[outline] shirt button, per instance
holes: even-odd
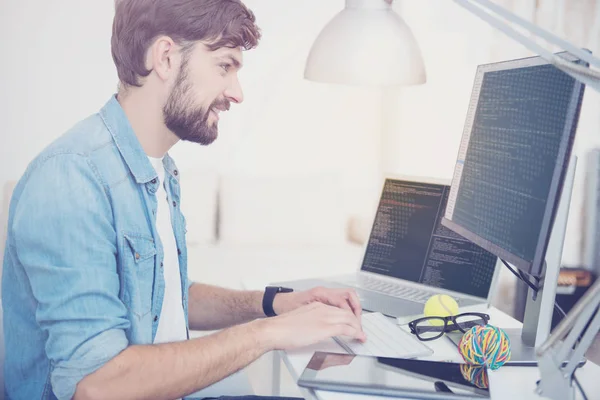
[[[156,184],[157,183],[157,179],[156,178],[151,181],[152,184]]]
[[[176,201],[174,201],[172,202],[173,206],[174,207],[178,206],[177,205]]]
[[[163,262],[161,262],[160,265],[161,268],[165,267],[164,266]]]
[[[178,170],[174,170],[174,175],[177,176],[178,174]]]
[[[178,250],[178,255],[181,255],[181,251],[178,247],[177,252]]]
[[[135,253],[135,258],[139,260],[140,258],[140,254],[139,253]]]
[[[155,323],[158,319],[158,317],[156,314],[154,317],[154,321]]]

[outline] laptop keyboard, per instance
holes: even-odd
[[[344,337],[335,337],[336,342],[349,354],[397,358],[412,358],[434,354],[433,351],[414,336],[400,328],[395,322],[377,311],[372,313],[363,313],[362,318],[362,326],[368,340],[364,343]]]
[[[425,304],[430,297],[436,294],[436,292],[424,290],[402,285],[396,284],[369,276],[359,275],[358,279],[360,287],[365,289],[382,293],[395,297],[404,299],[419,303]]]

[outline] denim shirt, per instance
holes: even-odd
[[[31,163],[15,189],[11,202],[2,280],[2,298],[6,352],[5,365],[5,390],[9,399],[71,399],[80,380],[98,369],[130,345],[153,343],[158,325],[165,286],[162,267],[163,250],[155,225],[157,175],[135,135],[121,106],[114,95],[99,113],[85,119],[49,146]],[[172,195],[172,223],[178,249],[184,311],[187,325],[188,307],[187,253],[185,242],[185,220],[180,210],[179,171],[167,154],[164,158],[166,182]]]

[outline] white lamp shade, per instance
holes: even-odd
[[[310,51],[305,70],[305,78],[312,81],[341,84],[377,86],[404,85],[413,85],[425,83],[426,74],[420,50],[410,29],[399,15],[393,11],[390,4],[384,0],[346,0],[346,7],[331,20],[320,33]]]

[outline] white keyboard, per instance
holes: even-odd
[[[412,358],[431,355],[433,351],[414,336],[400,328],[395,322],[382,314],[377,312],[362,314],[362,326],[368,340],[365,343],[344,337],[334,337],[337,343],[349,354],[396,358]]]
[[[414,288],[409,286],[391,283],[384,280],[362,275],[359,275],[358,279],[360,287],[377,292],[392,296],[424,304],[429,298],[437,293],[437,292]]]

